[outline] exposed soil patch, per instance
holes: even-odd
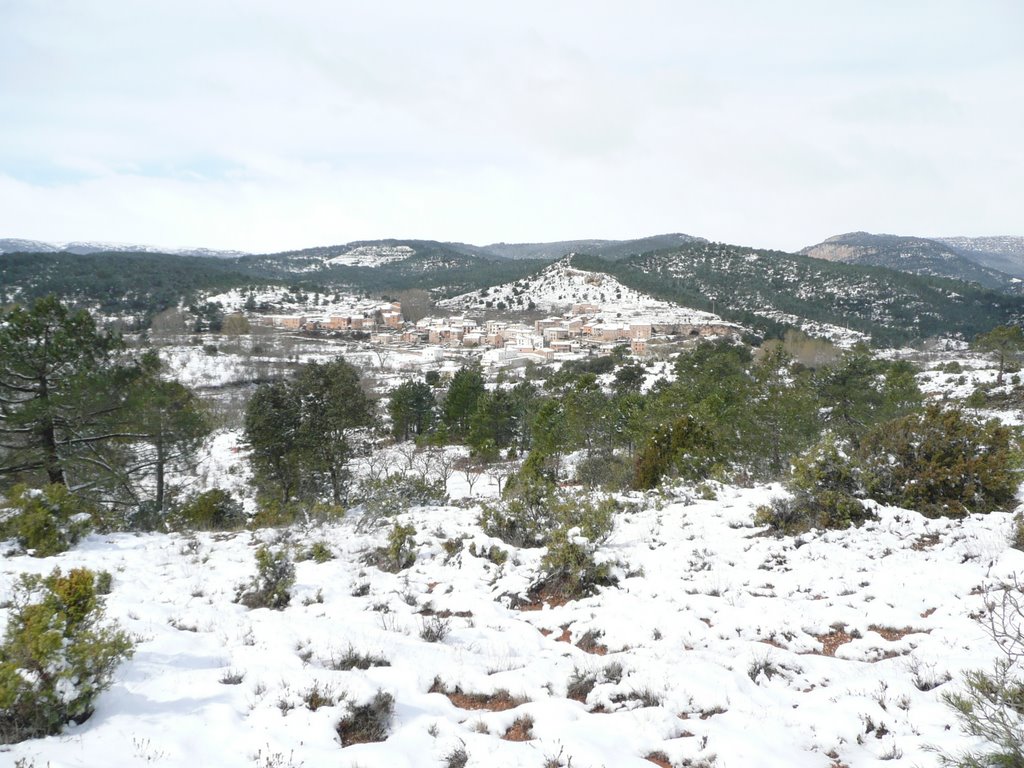
[[[532,729],[534,723],[531,717],[525,716],[517,719],[506,731],[502,737],[504,740],[520,742],[531,740],[533,738]]]
[[[491,694],[469,693],[464,692],[458,686],[449,691],[436,677],[428,693],[442,693],[457,707],[461,709],[476,711],[482,710],[495,712],[513,709],[528,701],[527,699],[513,697],[506,689],[501,689]]]
[[[923,534],[917,537],[913,544],[911,545],[911,549],[918,551],[928,550],[940,543],[941,539],[940,535],[936,533],[930,534]]]
[[[584,652],[596,655],[603,656],[608,653],[608,647],[598,642],[602,634],[600,631],[596,631],[590,630],[583,635],[575,646]]]
[[[818,641],[822,643],[822,649],[819,655],[834,657],[837,649],[843,645],[853,640],[853,636],[843,630],[836,629],[829,633],[815,636]]]
[[[884,627],[877,625],[870,625],[868,629],[875,632],[880,635],[886,640],[891,642],[903,639],[906,635],[917,633],[929,633],[931,630],[918,630],[908,626],[903,628]]]
[[[644,757],[644,759],[662,768],[673,768],[673,767],[667,755],[662,752],[659,751],[650,753]]]

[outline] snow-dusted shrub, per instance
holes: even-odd
[[[567,599],[575,599],[591,595],[597,587],[613,584],[614,580],[611,576],[609,566],[595,560],[596,543],[581,534],[580,528],[568,529],[561,527],[554,530],[548,542],[547,551],[541,561],[543,576],[538,587],[549,595],[558,595]]]
[[[7,516],[0,520],[0,537],[12,536],[35,557],[45,557],[61,553],[75,545],[90,528],[92,519],[91,511],[86,509],[82,500],[73,494],[63,484],[53,484],[40,489],[34,489],[22,484],[14,487],[9,494]]]
[[[0,743],[11,743],[56,733],[68,722],[82,722],[92,714],[96,696],[110,685],[116,666],[133,653],[131,639],[114,624],[103,621],[103,605],[97,594],[94,574],[86,569],[74,569],[64,576],[58,569],[45,577],[23,575],[17,586],[0,654]]]
[[[374,520],[394,516],[415,506],[444,505],[447,501],[445,483],[441,481],[429,481],[412,475],[396,474],[382,479],[363,483],[360,488],[360,501],[364,506],[369,517]]]
[[[1013,518],[1010,537],[1010,545],[1012,548],[1024,551],[1024,512],[1018,512]]]
[[[575,497],[555,488],[553,484],[537,478],[521,478],[519,482],[511,486],[502,501],[492,505],[484,505],[479,521],[484,532],[513,546],[524,547],[546,546],[556,529],[578,528],[581,535],[597,545],[606,540],[612,529],[616,504],[611,498],[593,503],[585,498]]]
[[[189,499],[180,509],[177,516],[182,528],[196,530],[230,530],[243,527],[247,520],[241,504],[228,492],[219,488],[213,488]]]
[[[387,737],[394,712],[394,699],[392,695],[379,690],[368,703],[361,705],[349,703],[347,714],[337,723],[336,728],[343,748],[354,744],[384,741]]]
[[[389,532],[385,546],[376,549],[371,558],[374,564],[383,570],[394,573],[410,567],[416,560],[414,537],[416,533],[414,525],[403,525],[396,522]]]
[[[916,510],[927,515],[962,516],[971,512],[989,512],[1013,504],[1019,482],[1012,431],[995,420],[982,422],[959,410],[944,410],[936,404],[923,411],[878,426],[865,436],[860,446],[859,462],[865,494],[881,502]]]
[[[240,589],[236,597],[237,602],[251,609],[258,608],[283,609],[288,605],[291,596],[290,591],[295,581],[295,567],[286,550],[272,550],[266,546],[261,546],[255,553],[257,572],[249,584]]]
[[[990,593],[985,616],[981,621],[1001,652],[991,672],[975,670],[965,673],[962,692],[943,694],[943,700],[954,710],[964,732],[971,736],[985,739],[987,746],[979,750],[952,755],[942,752],[938,754],[940,765],[958,768],[1021,768],[1024,764],[1024,584],[1017,582],[1003,586],[994,598]]]

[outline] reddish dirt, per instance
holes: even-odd
[[[644,759],[662,768],[673,768],[673,767],[668,757],[665,753],[659,751],[657,752],[653,752],[645,756]]]
[[[556,638],[556,642],[571,643],[571,632],[569,629],[570,624],[566,624],[561,626],[562,631],[560,635]]]
[[[908,626],[903,628],[884,627],[877,625],[870,625],[868,629],[875,632],[880,635],[886,640],[891,642],[902,639],[907,635],[922,632],[927,633],[931,630],[917,630]]]
[[[532,731],[533,722],[531,718],[519,718],[512,724],[502,737],[504,740],[520,742],[528,741],[533,738]]]
[[[495,712],[512,709],[528,701],[512,697],[507,690],[502,689],[492,694],[483,694],[465,693],[458,687],[450,691],[436,679],[428,693],[440,693],[444,695],[457,707],[461,709],[475,711],[483,710]]]
[[[608,647],[596,641],[599,635],[588,632],[584,634],[575,646],[587,653],[595,655],[603,656],[608,653]]]
[[[837,649],[841,646],[851,641],[853,638],[850,634],[842,630],[836,629],[829,633],[815,636],[818,641],[822,643],[822,650],[819,655],[834,657]]]

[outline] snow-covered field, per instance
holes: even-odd
[[[124,664],[90,720],[55,737],[21,743],[0,754],[0,764],[67,766],[444,766],[446,756],[463,744],[471,766],[541,766],[560,754],[562,766],[651,766],[645,757],[662,753],[672,765],[807,766],[934,765],[924,745],[965,746],[939,694],[956,686],[961,669],[988,666],[995,649],[970,614],[983,608],[981,589],[1024,568],[1024,553],[1006,548],[1009,514],[980,515],[961,522],[932,520],[897,509],[879,509],[880,520],[863,528],[778,539],[761,536],[750,526],[754,510],[775,488],[721,489],[716,500],[638,498],[636,510],[622,514],[598,556],[613,563],[620,584],[585,600],[528,611],[511,607],[537,577],[541,550],[516,550],[480,532],[473,506],[415,508],[400,517],[416,526],[416,564],[392,575],[362,562],[387,531],[360,532],[357,517],[302,530],[228,534],[93,536],[68,554],[44,560],[15,556],[0,560],[0,599],[6,599],[17,573],[85,566],[114,574],[107,612],[139,639],[135,657]],[[282,611],[248,610],[233,602],[237,586],[254,573],[253,549],[264,541],[303,547],[323,541],[337,557],[323,564],[301,561],[290,607]],[[364,704],[379,690],[395,696],[395,714],[387,741],[341,748],[335,728],[348,703]],[[390,665],[339,672],[331,668],[349,649],[383,659]],[[445,696],[458,688],[466,695],[508,692],[507,707]],[[566,697],[572,676],[594,678],[595,685],[582,702]],[[503,739],[517,718],[533,719],[528,741]],[[511,553],[502,566],[469,552],[497,545]],[[304,702],[314,688],[333,702],[311,711]],[[440,625],[449,631],[439,643],[422,640],[423,629]],[[442,543],[464,538],[462,550],[449,558]]]

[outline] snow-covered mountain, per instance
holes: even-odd
[[[24,252],[43,253],[70,253],[81,255],[112,252],[121,253],[164,253],[177,255],[214,258],[234,258],[247,255],[245,252],[239,251],[202,248],[166,248],[148,245],[118,243],[74,241],[64,242],[47,242],[25,239],[9,238],[0,240],[0,254]]]
[[[818,244],[802,249],[800,253],[816,258],[858,265],[879,266],[925,276],[945,277],[976,283],[984,287],[1019,294],[1024,286],[1019,277],[987,265],[975,254],[941,240],[861,232],[853,232],[832,237]]]

